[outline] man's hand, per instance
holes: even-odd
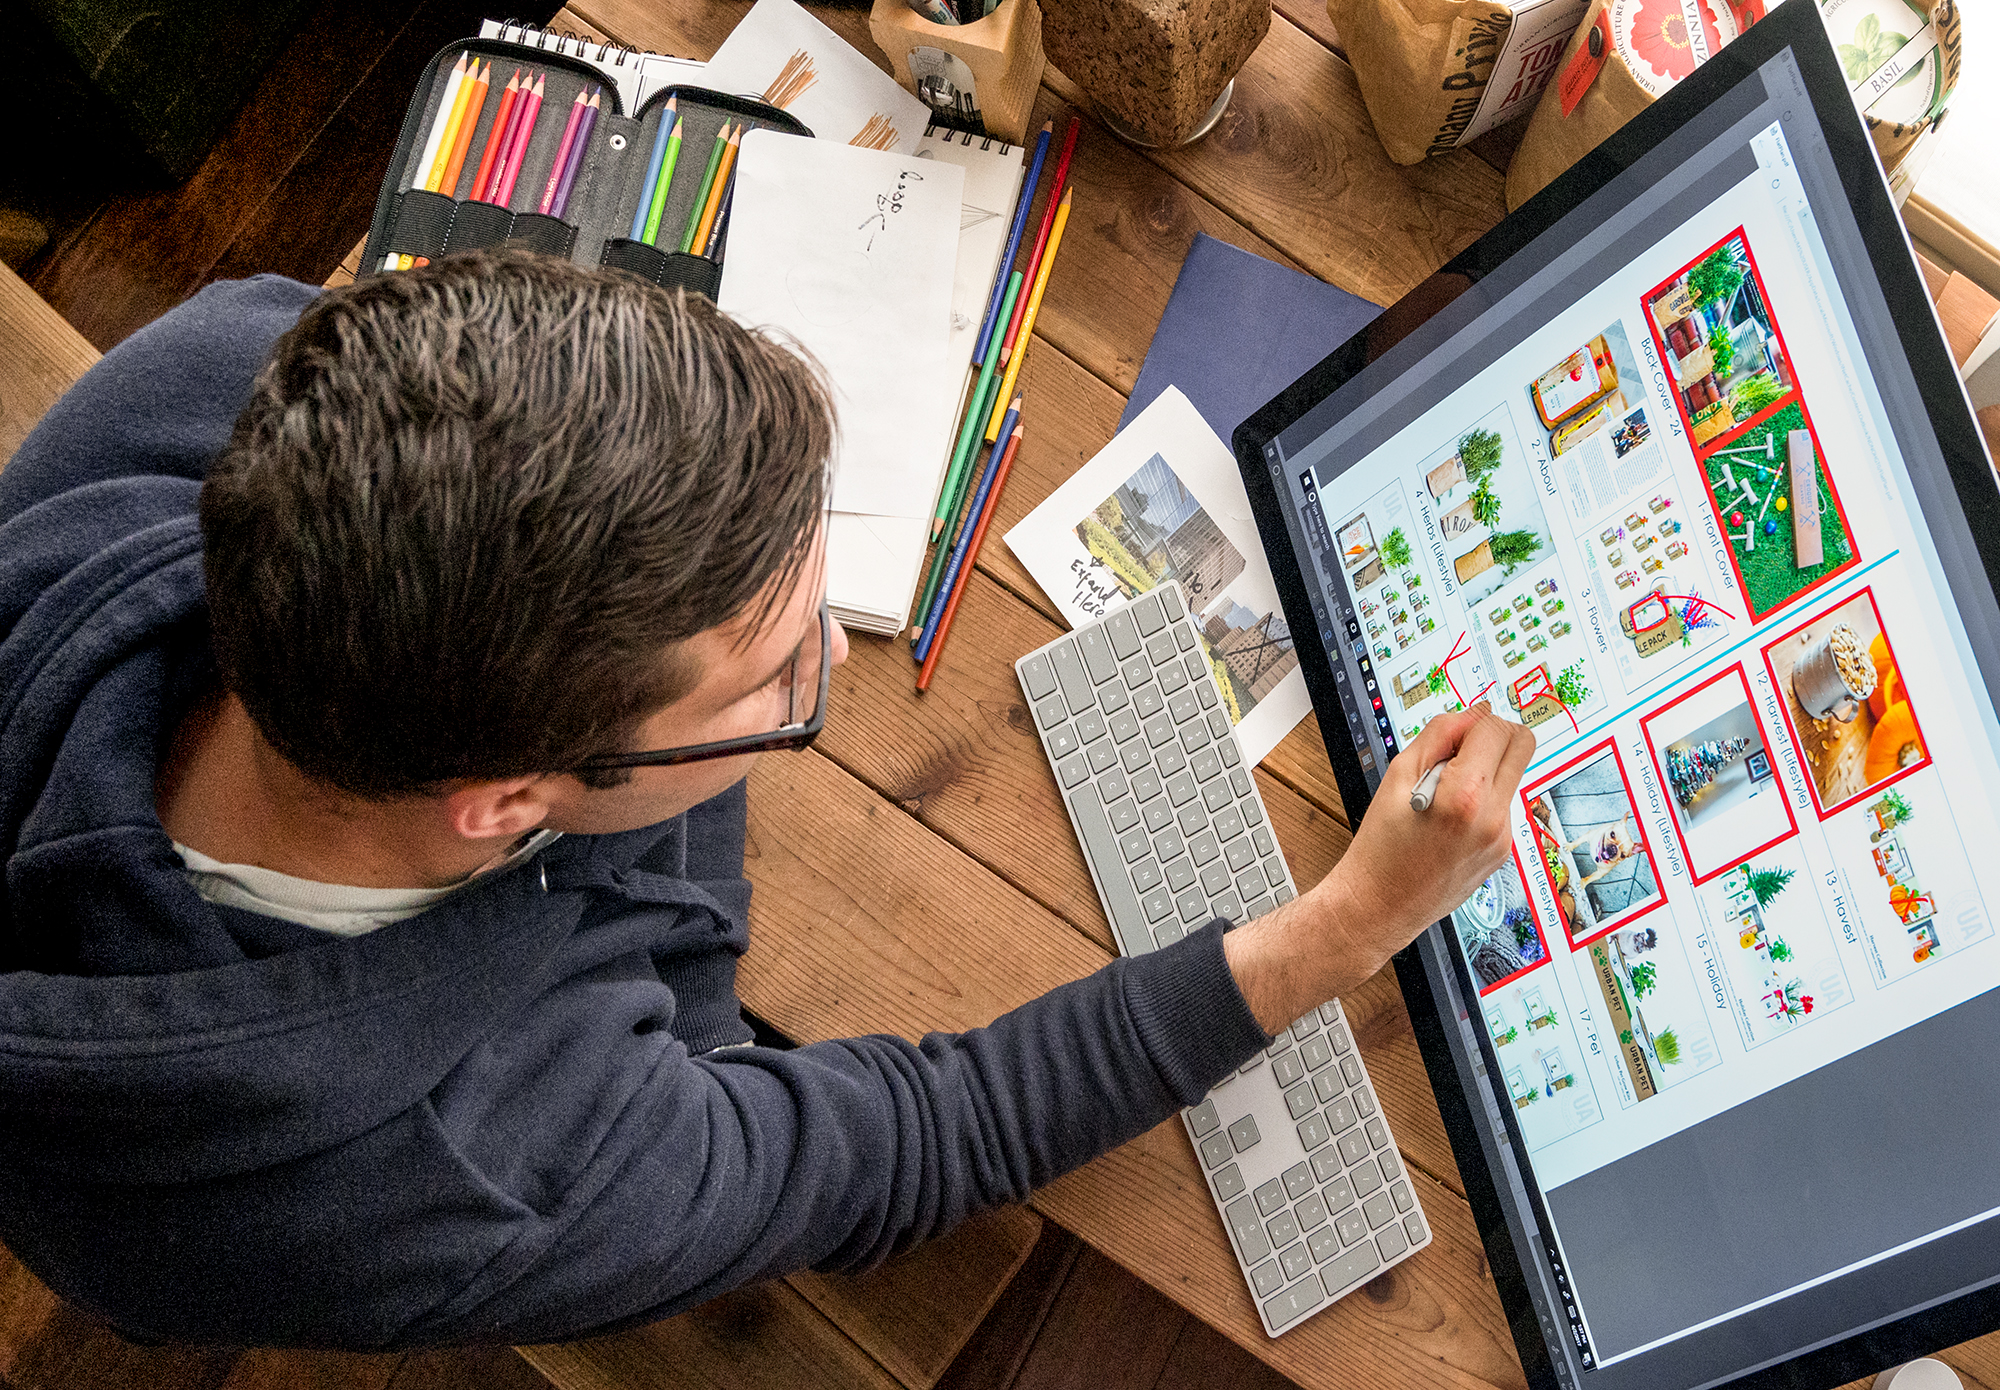
[[[1227,935],[1224,950],[1247,1002],[1267,1032],[1275,1033],[1316,1005],[1356,988],[1427,927],[1460,905],[1509,855],[1511,805],[1537,740],[1527,727],[1498,718],[1484,704],[1473,711],[1436,717],[1390,765],[1349,850],[1322,883],[1292,903]],[[1418,813],[1410,808],[1410,793],[1426,770],[1447,761],[1429,811]]]

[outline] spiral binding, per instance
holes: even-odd
[[[500,22],[500,41],[530,45],[545,52],[552,52],[559,56],[573,56],[595,63],[610,62],[613,66],[624,67],[627,58],[641,57],[640,50],[609,41],[595,43],[596,51],[594,55],[589,51],[595,41],[566,29],[553,29],[530,24],[510,18]]]
[[[926,138],[941,136],[948,144],[957,138],[957,142],[970,149],[974,138],[979,139],[981,152],[997,152],[1004,157],[1013,147],[1010,142],[991,136],[979,137],[970,132],[940,123],[933,118],[924,132]]]

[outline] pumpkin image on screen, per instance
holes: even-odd
[[[1868,702],[1874,718],[1879,721],[1884,717],[1889,707],[1905,700],[1905,695],[1896,665],[1884,634],[1878,633],[1869,644],[1869,656],[1877,674],[1877,685]]]
[[[1892,776],[1899,770],[1922,762],[1925,754],[1911,709],[1907,701],[1900,700],[1886,708],[1868,742],[1864,766],[1865,784],[1872,786]]]

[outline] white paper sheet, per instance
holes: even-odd
[[[1072,626],[1104,616],[1167,578],[1180,579],[1210,652],[1230,675],[1228,697],[1245,757],[1260,762],[1311,708],[1308,695],[1234,456],[1177,388],[1169,387],[1105,447],[1005,536],[1006,541]]]
[[[727,269],[719,293],[719,306],[747,325],[782,329],[815,356],[832,381],[839,426],[831,507],[836,511],[907,517],[930,511],[942,466],[940,446],[955,399],[947,350],[964,170],[940,162],[758,130],[744,137],[738,159]]]
[[[759,0],[710,59],[701,81],[712,90],[753,96],[780,106],[808,126],[819,140],[837,144],[857,144],[876,149],[913,152],[929,121],[929,108],[793,0]]]

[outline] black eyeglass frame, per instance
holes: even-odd
[[[570,770],[577,772],[675,765],[758,752],[798,749],[809,746],[823,729],[830,683],[832,622],[828,603],[823,600],[819,607],[821,656],[815,703],[808,718],[803,723],[787,724],[769,732],[671,749],[593,756]],[[796,678],[798,656],[793,657],[793,671]]]

